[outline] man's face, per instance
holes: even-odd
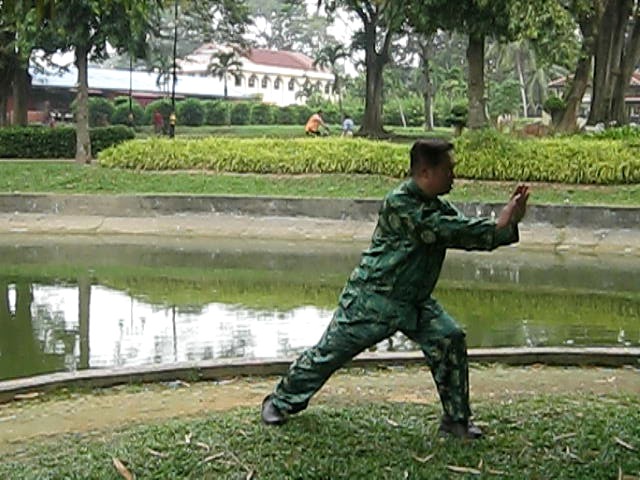
[[[454,173],[455,161],[451,153],[447,153],[447,158],[434,167],[428,167],[426,170],[426,180],[429,193],[433,195],[442,195],[450,192],[453,186],[455,175]]]

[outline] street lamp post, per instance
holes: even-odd
[[[172,112],[169,119],[169,136],[173,138],[175,135],[176,111],[175,102],[175,91],[177,80],[177,46],[178,24],[178,0],[175,0],[174,5],[174,28],[173,51],[173,72],[172,95]]]

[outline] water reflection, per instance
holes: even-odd
[[[238,357],[267,358],[290,356],[315,343],[328,323],[345,275],[356,261],[359,249],[345,250],[342,244],[338,254],[326,246],[310,252],[307,246],[246,244],[181,246],[67,244],[40,242],[4,243],[0,240],[0,380],[47,372],[102,367],[166,363]],[[634,259],[507,255],[453,255],[449,260],[436,296],[467,329],[470,346],[559,345],[640,345],[639,261]],[[415,350],[414,344],[400,335],[373,348],[385,350]]]

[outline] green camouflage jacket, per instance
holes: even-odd
[[[466,217],[447,200],[426,197],[413,180],[409,179],[401,184],[384,198],[370,247],[363,252],[359,265],[355,268],[341,295],[340,304],[346,309],[358,295],[370,298],[361,308],[378,311],[388,321],[396,317],[399,322],[408,315],[415,317],[415,309],[428,307],[433,302],[431,295],[439,276],[447,248],[471,250],[492,250],[500,246],[517,242],[519,238],[517,225],[507,229],[496,230],[496,221],[486,218]],[[403,311],[406,307],[412,311]]]

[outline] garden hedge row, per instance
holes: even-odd
[[[331,138],[296,139],[246,139],[230,138],[176,139],[154,139],[130,141],[106,150],[99,155],[100,164],[106,167],[151,170],[202,169],[219,172],[299,174],[306,173],[349,173],[374,174],[403,177],[407,171],[410,145],[359,139]],[[519,140],[491,131],[467,133],[456,141],[457,176],[463,178],[494,180],[536,181],[593,184],[640,183],[640,160],[637,155],[639,145],[626,141],[573,137],[549,139]]]
[[[74,128],[68,127],[51,128],[43,126],[35,127],[13,127],[0,129],[0,158],[75,158],[76,146],[76,136]],[[132,129],[122,126],[114,126],[110,127],[99,127],[90,129],[91,147],[94,155],[107,148],[135,137],[135,133]]]

